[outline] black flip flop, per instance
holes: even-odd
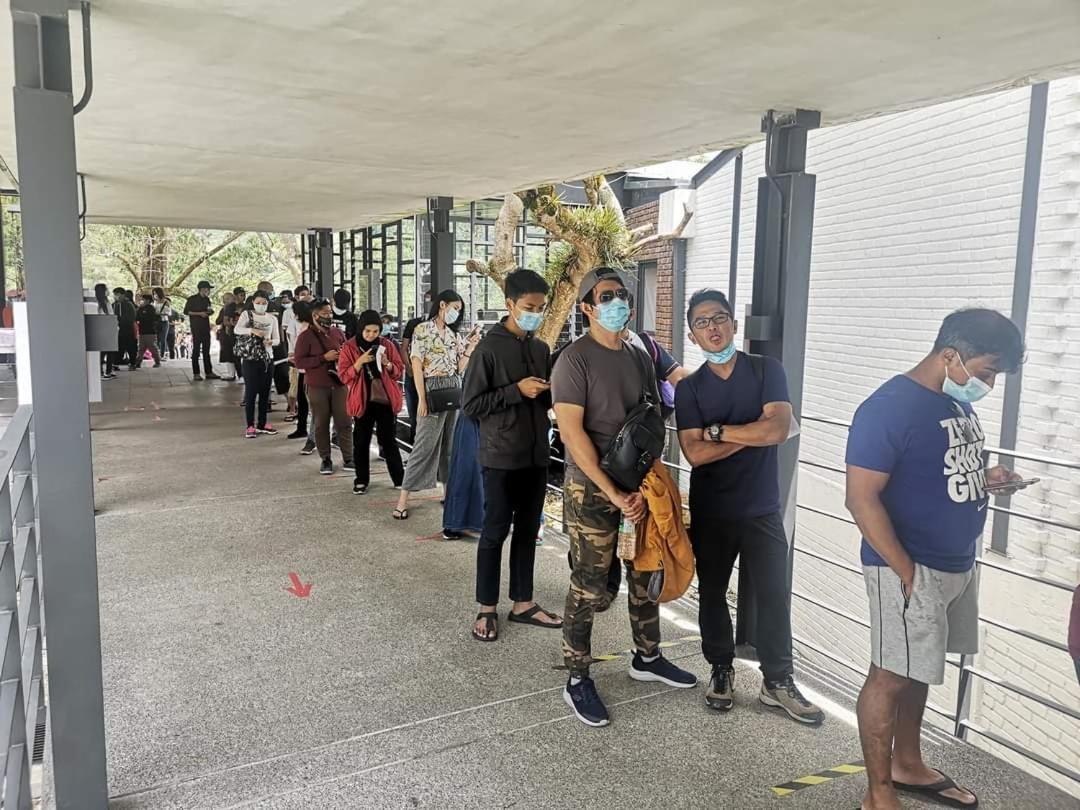
[[[519,614],[515,613],[511,610],[508,614],[508,620],[511,622],[520,623],[544,628],[555,629],[561,629],[564,621],[560,620],[557,624],[544,622],[536,618],[536,614],[541,612],[550,617],[554,618],[555,614],[549,613],[536,603],[531,609]]]
[[[952,807],[963,808],[975,808],[979,806],[978,797],[970,789],[960,786],[950,777],[942,771],[936,770],[943,777],[939,782],[921,785],[911,784],[893,781],[893,787],[897,790],[917,794],[929,801]],[[975,802],[969,803],[950,797],[942,795],[942,790],[957,789],[966,791],[975,797]]]
[[[392,513],[392,517],[396,520],[407,520],[409,517],[409,513],[408,509],[399,509],[395,508]]]
[[[476,618],[477,621],[483,619],[485,623],[485,631],[488,635],[481,635],[477,633],[474,625],[472,632],[473,637],[477,640],[483,642],[492,642],[498,640],[498,614],[495,612],[479,612]],[[495,635],[490,635],[493,630]]]

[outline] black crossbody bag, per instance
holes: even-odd
[[[653,392],[645,390],[648,379],[648,369],[644,367],[645,355],[633,346],[626,346],[627,350],[631,351],[635,360],[642,368],[642,393],[640,401],[629,413],[620,429],[601,458],[600,467],[622,490],[630,493],[637,492],[655,461],[662,457],[665,440],[665,425]]]

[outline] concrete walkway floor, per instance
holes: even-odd
[[[828,700],[829,718],[820,730],[801,727],[758,704],[759,675],[746,665],[738,670],[736,710],[721,717],[705,708],[702,689],[678,690],[630,681],[625,656],[595,665],[594,677],[613,714],[612,727],[594,731],[575,721],[563,701],[558,632],[501,623],[502,638],[491,645],[471,640],[474,543],[430,540],[441,527],[437,494],[418,502],[404,524],[389,517],[396,495],[380,465],[367,496],[351,495],[351,475],[318,476],[318,457],[299,457],[299,442],[279,436],[242,440],[241,385],[223,382],[191,383],[188,363],[176,360],[157,370],[121,371],[93,415],[107,737],[112,808],[164,810],[202,808],[856,808],[866,781],[861,774],[840,775],[779,799],[771,787],[860,759],[850,695],[804,674],[801,682]],[[926,741],[930,760],[976,790],[987,808],[1077,808],[1075,800],[968,745],[935,735]],[[564,541],[550,533],[537,555],[537,601],[561,612],[568,582]],[[695,613],[678,608],[663,611],[668,656],[705,678],[708,671],[694,638]],[[595,623],[594,654],[624,651],[631,645],[624,596]],[[288,592],[291,572],[312,589],[305,599]]]

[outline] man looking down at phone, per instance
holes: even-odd
[[[564,350],[552,376],[554,408],[567,455],[564,488],[565,519],[570,544],[572,571],[563,627],[563,656],[570,674],[563,696],[581,722],[594,727],[607,726],[610,717],[589,675],[592,624],[596,606],[607,598],[606,585],[622,516],[638,523],[646,516],[646,504],[640,492],[622,492],[600,466],[600,459],[646,391],[654,404],[660,402],[652,362],[643,352],[623,342],[621,335],[630,317],[629,294],[618,271],[603,266],[587,273],[578,290],[578,303],[590,324],[589,333]],[[659,606],[648,599],[649,573],[627,570],[629,616],[636,652],[630,664],[630,676],[636,680],[661,682],[681,689],[696,686],[696,677],[670,663],[660,655]]]
[[[897,810],[897,790],[921,794],[941,803],[964,808],[978,806],[976,795],[922,761],[920,730],[929,684],[943,684],[947,652],[970,654],[977,652],[978,614],[977,542],[986,521],[989,494],[1013,494],[1021,485],[1021,477],[1003,466],[983,469],[984,432],[971,404],[991,393],[998,374],[1015,372],[1023,362],[1024,344],[1018,328],[1004,315],[989,309],[966,309],[951,313],[942,324],[931,352],[915,368],[884,383],[857,409],[847,443],[847,506],[863,535],[861,555],[870,607],[871,629],[871,668],[856,707],[868,782],[863,810]]]
[[[463,411],[479,423],[479,460],[483,474],[484,508],[483,526],[477,549],[476,597],[480,606],[472,636],[481,641],[495,641],[498,634],[497,616],[502,548],[511,527],[509,594],[514,603],[507,620],[547,628],[561,628],[562,619],[533,602],[533,577],[536,543],[546,491],[549,452],[550,354],[547,344],[532,335],[542,324],[549,286],[534,270],[518,269],[506,275],[504,286],[508,314],[477,344],[463,388]]]

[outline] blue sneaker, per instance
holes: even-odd
[[[608,725],[610,721],[608,713],[596,690],[593,679],[586,677],[575,685],[568,681],[563,694],[564,700],[573,710],[579,720],[592,727],[603,727]]]
[[[677,688],[693,688],[698,683],[695,675],[677,667],[658,653],[656,658],[650,662],[644,662],[640,652],[636,652],[630,666],[629,673],[632,679],[644,682],[659,682]]]

